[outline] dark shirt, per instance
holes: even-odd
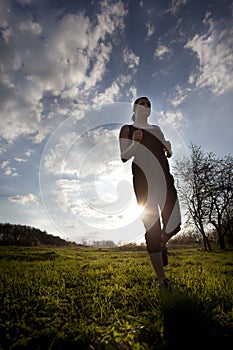
[[[157,160],[165,173],[168,172],[169,174],[169,166],[167,158],[165,152],[167,149],[171,153],[171,148],[169,142],[165,140],[164,136],[161,130],[157,125],[153,125],[152,128],[145,129],[141,129],[143,133],[142,139],[140,143],[142,147],[139,146],[135,152],[132,167],[133,171],[136,170],[135,164],[140,165],[143,171],[151,167],[151,161],[155,162]],[[133,132],[140,129],[132,125],[124,125],[121,130],[120,137],[132,139],[133,135]],[[122,161],[125,162],[128,160],[123,158]]]

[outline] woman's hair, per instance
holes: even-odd
[[[132,117],[132,120],[135,121],[135,108],[137,104],[140,104],[138,103],[142,100],[146,100],[148,102],[149,108],[151,108],[151,104],[150,100],[146,97],[142,96],[144,97],[140,97],[135,100],[133,107],[133,111],[134,113]]]

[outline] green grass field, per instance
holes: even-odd
[[[196,349],[201,346],[208,346],[208,349],[229,349],[233,343],[232,306],[232,291],[233,251],[207,253],[196,249],[173,250],[169,251],[169,265],[166,269],[168,277],[174,282],[172,292],[163,292],[158,289],[156,277],[150,262],[147,252],[129,252],[113,250],[88,248],[68,248],[64,249],[44,248],[0,247],[1,271],[0,295],[1,299],[0,310],[0,349],[105,349],[109,350],[114,349],[167,349],[171,350],[188,349]]]

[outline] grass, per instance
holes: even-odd
[[[192,349],[202,346],[226,348],[233,344],[232,307],[232,279],[233,251],[205,253],[196,249],[172,250],[169,254],[169,264],[166,269],[168,277],[173,281],[173,291],[164,293],[158,289],[155,274],[149,260],[147,252],[125,252],[114,250],[85,248],[36,248],[0,247],[1,272],[0,293],[0,349],[92,349],[100,350],[127,349],[144,350],[157,349],[161,350]]]

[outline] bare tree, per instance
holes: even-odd
[[[195,225],[202,236],[204,244],[205,250],[211,250],[210,242],[206,233],[206,227],[210,224],[215,228],[218,238],[219,244],[221,249],[225,249],[225,237],[227,234],[229,242],[233,242],[232,233],[233,194],[233,158],[229,155],[221,159],[216,157],[215,153],[204,153],[201,148],[195,145],[191,145],[191,153],[189,158],[178,159],[174,167],[176,175],[180,181],[178,185],[181,200],[188,210],[189,217]]]
[[[177,159],[174,167],[174,171],[178,180],[177,186],[179,191],[179,197],[181,201],[187,209],[187,216],[188,220],[194,223],[198,231],[201,235],[203,240],[205,250],[212,250],[205,228],[208,223],[208,209],[206,205],[206,200],[207,196],[206,191],[204,185],[204,181],[206,174],[207,160],[204,154],[200,148],[195,145],[191,145],[191,151],[190,158],[185,157],[182,159]]]
[[[210,166],[206,174],[205,180],[203,183],[208,197],[209,217],[209,221],[214,227],[218,236],[219,246],[220,244],[220,249],[225,249],[225,240],[226,234],[231,234],[228,225],[226,226],[227,221],[229,224],[232,219],[232,212],[233,190],[233,158],[229,155],[221,159],[217,158],[212,153],[209,162]]]

